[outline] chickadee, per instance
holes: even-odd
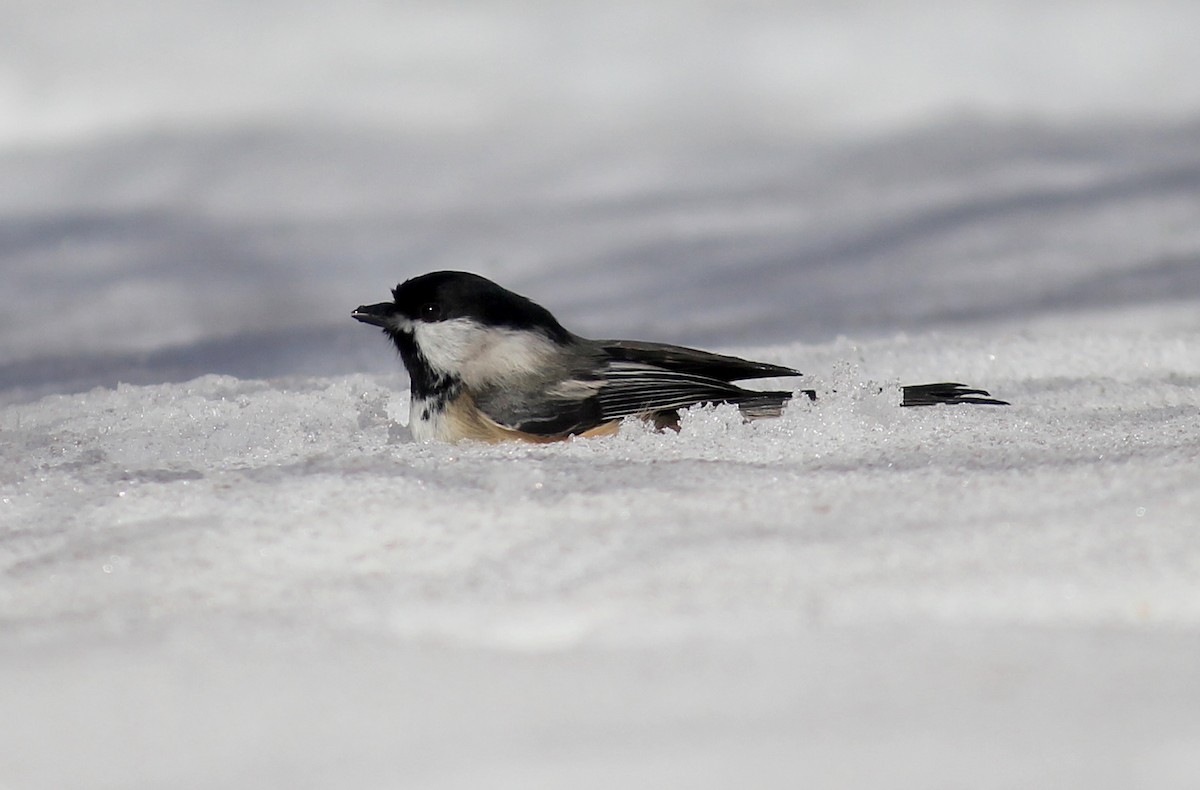
[[[746,379],[801,376],[795,369],[666,344],[623,340],[592,340],[570,333],[545,308],[480,276],[466,272],[440,271],[413,278],[393,289],[393,301],[357,307],[351,317],[381,327],[398,348],[411,381],[410,426],[415,439],[551,442],[577,436],[613,435],[624,417],[636,416],[652,420],[658,427],[677,426],[679,410],[700,404],[735,403],[747,419],[779,415],[793,391],[754,391],[730,383]],[[948,383],[905,387],[903,406],[955,403],[1004,404],[982,391]],[[799,391],[811,399],[817,398],[814,390]]]

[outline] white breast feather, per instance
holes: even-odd
[[[434,439],[450,440],[446,435],[445,416],[443,410],[434,408],[430,400],[413,398],[410,403],[410,416],[409,427],[414,439],[418,441],[426,441]],[[423,416],[428,410],[428,417]]]

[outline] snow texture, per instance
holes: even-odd
[[[965,787],[1194,788],[1200,780],[1200,87],[1199,5],[1181,0],[1147,2],[551,3],[64,3],[0,6],[0,788]],[[759,385],[818,389],[779,418],[744,424],[733,407],[689,410],[678,434],[629,423],[617,437],[535,447],[414,443],[407,428],[408,382],[386,339],[348,316],[406,277],[441,268],[471,269],[536,299],[580,334],[687,343],[799,368],[806,377]],[[900,385],[945,379],[987,388],[1013,406],[899,409]]]

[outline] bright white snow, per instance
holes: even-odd
[[[53,15],[16,2],[0,7],[0,787],[863,787],[1194,787],[1200,775],[1200,164],[1199,7],[1187,2],[658,3],[467,4],[55,3]],[[535,447],[418,444],[408,434],[406,380],[386,339],[348,316],[405,277],[438,268],[474,269],[542,302],[576,332],[700,344],[804,369],[805,379],[762,382],[820,390],[779,419],[743,424],[733,408],[689,411],[679,435],[630,424],[619,437]],[[988,388],[1014,406],[898,409],[899,384],[951,379]]]

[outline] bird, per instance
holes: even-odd
[[[816,390],[752,390],[736,385],[735,381],[804,375],[793,368],[669,344],[628,340],[592,340],[567,331],[548,309],[479,275],[460,271],[436,271],[408,279],[392,290],[392,301],[356,307],[352,318],[381,328],[397,349],[410,378],[410,429],[415,440],[549,443],[573,438],[614,435],[625,418],[644,418],[660,429],[679,427],[679,410],[702,404],[735,404],[746,420],[778,416],[797,394],[816,401]],[[1009,405],[984,391],[951,382],[903,387],[902,406],[949,404]]]

